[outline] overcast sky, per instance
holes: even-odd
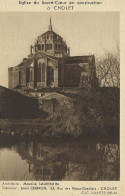
[[[119,12],[72,12],[68,13],[64,12],[58,13],[59,12],[53,13],[30,13],[14,12],[12,13],[4,12],[0,14],[0,60],[0,85],[8,87],[8,67],[12,67],[18,65],[22,60],[24,58],[29,54],[30,49],[30,45],[33,44],[38,35],[40,35],[48,30],[50,15],[52,19],[53,30],[63,37],[69,47],[70,47],[71,55],[74,56],[94,54],[96,58],[103,55],[105,49],[114,52],[116,49],[116,43],[119,44]]]

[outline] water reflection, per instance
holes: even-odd
[[[79,142],[77,141],[64,142],[52,141],[48,141],[46,142],[37,138],[24,137],[20,138],[13,136],[5,137],[7,136],[0,136],[0,180],[66,180],[71,181],[76,180],[80,181],[82,180],[87,181],[94,180],[92,181],[101,180],[119,180],[119,148],[117,144],[111,143],[106,144],[100,143],[93,141],[87,140]]]

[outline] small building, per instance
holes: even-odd
[[[31,45],[30,50],[30,55],[26,58],[24,58],[22,62],[18,65],[14,67],[10,67],[8,70],[9,74],[8,73],[9,81],[9,88],[13,89],[19,86],[24,89],[39,89],[51,87],[51,88],[60,87],[81,87],[85,86],[90,87],[96,84],[97,79],[96,76],[95,58],[94,55],[84,56],[70,56],[70,49],[65,42],[61,36],[54,32],[52,26],[50,17],[50,23],[48,31],[38,36],[37,40],[34,45]]]

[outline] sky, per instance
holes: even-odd
[[[33,12],[1,12],[0,15],[0,85],[8,87],[8,67],[12,67],[18,65],[22,60],[24,58],[28,56],[30,52],[30,45],[34,43],[36,38],[48,30],[50,15],[52,21],[53,29],[56,33],[63,37],[67,44],[70,48],[70,52],[71,56],[87,55],[94,54],[96,59],[103,55],[105,50],[115,52],[117,43],[119,45],[119,12],[57,12],[47,13]]]

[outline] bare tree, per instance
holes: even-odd
[[[110,52],[106,51],[104,52],[104,56],[98,59],[96,59],[96,66],[97,74],[99,81],[99,85],[102,86],[107,86],[120,87],[120,61],[119,52],[119,48],[117,45],[117,52],[115,53]]]

